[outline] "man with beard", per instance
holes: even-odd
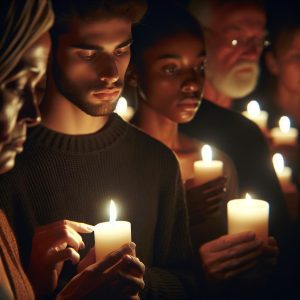
[[[60,276],[59,290],[76,272],[70,261],[77,264],[80,256],[87,258],[79,263],[80,268],[94,262],[94,251],[85,254],[92,247],[94,238],[88,234],[81,236],[84,228],[68,220],[74,220],[92,225],[108,220],[106,207],[113,198],[119,209],[119,219],[130,221],[132,230],[132,239],[136,244],[136,255],[146,266],[144,277],[145,287],[143,291],[138,283],[136,289],[128,291],[126,285],[113,281],[116,291],[124,290],[131,295],[130,299],[139,299],[139,294],[144,299],[194,299],[194,277],[191,271],[190,261],[192,254],[188,229],[187,214],[177,160],[168,148],[125,122],[113,112],[122,89],[124,77],[130,58],[131,30],[132,24],[138,22],[145,10],[145,2],[140,0],[92,0],[86,1],[76,0],[62,1],[53,1],[56,22],[51,30],[52,43],[52,55],[50,59],[45,96],[41,105],[42,123],[30,131],[23,152],[18,158],[15,169],[0,178],[1,201],[9,204],[7,208],[8,215],[15,230],[23,261],[32,281],[41,289],[40,294],[50,294],[51,299],[55,294],[55,283]],[[137,274],[130,262],[127,266],[131,275],[140,278],[143,272]],[[102,299],[115,299],[112,295]],[[54,247],[48,248],[56,240]],[[120,273],[120,277],[127,277]]]
[[[268,201],[270,205],[270,228],[271,234],[281,241],[280,237],[284,230],[282,225],[287,223],[287,211],[283,196],[271,161],[271,157],[267,142],[259,129],[254,123],[229,108],[234,98],[245,96],[254,89],[258,75],[258,63],[260,55],[266,43],[265,36],[265,15],[261,1],[257,0],[230,0],[226,1],[218,0],[197,1],[191,0],[189,9],[205,27],[205,36],[207,48],[207,78],[204,89],[204,98],[194,119],[190,122],[181,126],[181,130],[187,134],[212,144],[229,155],[235,164],[237,171],[240,191],[243,197],[247,191],[254,197]]]

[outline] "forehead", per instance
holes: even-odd
[[[165,37],[157,41],[153,46],[146,49],[144,53],[146,58],[158,59],[166,57],[166,58],[170,55],[181,57],[186,55],[189,56],[196,57],[205,55],[204,50],[205,52],[204,42],[202,38],[191,34],[186,32],[181,32],[171,36]]]
[[[102,43],[110,43],[117,42],[124,39],[124,37],[131,37],[131,22],[125,19],[113,18],[114,19],[102,20],[104,19],[98,20],[94,19],[88,20],[73,19],[70,23],[69,29],[67,33],[62,36],[65,41],[73,42]]]
[[[266,18],[265,14],[262,10],[257,7],[253,6],[246,6],[235,4],[224,4],[220,9],[216,9],[213,15],[212,23],[212,27],[216,30],[221,30],[250,29],[264,30],[265,28]]]

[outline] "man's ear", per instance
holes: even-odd
[[[135,65],[131,64],[130,64],[127,69],[125,79],[126,83],[132,87],[137,87],[138,85],[138,78],[137,71]]]
[[[274,55],[271,51],[268,51],[265,55],[265,63],[269,71],[272,75],[277,76],[279,73],[279,68],[278,63]]]

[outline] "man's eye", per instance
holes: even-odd
[[[194,68],[196,72],[200,74],[204,74],[205,73],[205,69],[206,69],[205,63],[202,63],[198,65]]]
[[[116,49],[114,52],[115,56],[120,57],[128,55],[130,52],[130,47],[128,47],[124,48]]]
[[[171,75],[176,73],[178,70],[177,66],[175,65],[167,65],[166,67],[165,65],[162,69],[164,73],[169,74]]]

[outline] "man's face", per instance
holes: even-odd
[[[264,47],[265,35],[265,14],[256,7],[233,4],[225,4],[220,9],[216,9],[212,16],[211,23],[206,31],[207,35],[207,70],[206,75],[215,88],[218,92],[232,98],[240,98],[246,96],[255,88],[259,73],[259,58]]]
[[[130,58],[131,30],[131,24],[128,20],[115,18],[107,20],[73,20],[70,25],[68,32],[59,37],[57,47],[54,51],[53,70],[53,77],[57,88],[60,93],[72,103],[88,115],[95,116],[103,116],[108,115],[114,111],[118,99],[121,93],[124,77]]]
[[[285,49],[279,50],[277,54],[274,58],[276,63],[276,75],[278,79],[278,84],[282,86],[287,92],[293,93],[300,94],[300,29],[295,34],[290,42],[289,46]]]
[[[187,33],[181,33],[162,39],[153,46],[145,50],[142,56],[142,65],[139,69],[138,74],[139,85],[145,96],[144,102],[158,114],[176,123],[182,123],[190,121],[194,116],[199,106],[201,99],[204,81],[204,66],[206,57],[205,52],[204,43],[202,39]]]
[[[45,33],[35,42],[26,50],[18,64],[15,68],[2,83],[0,89],[0,174],[8,171],[15,165],[15,156],[23,150],[23,144],[26,138],[26,129],[28,125],[33,125],[40,120],[40,113],[38,107],[37,98],[35,94],[37,86],[45,74],[50,47],[51,44],[49,34]]]

